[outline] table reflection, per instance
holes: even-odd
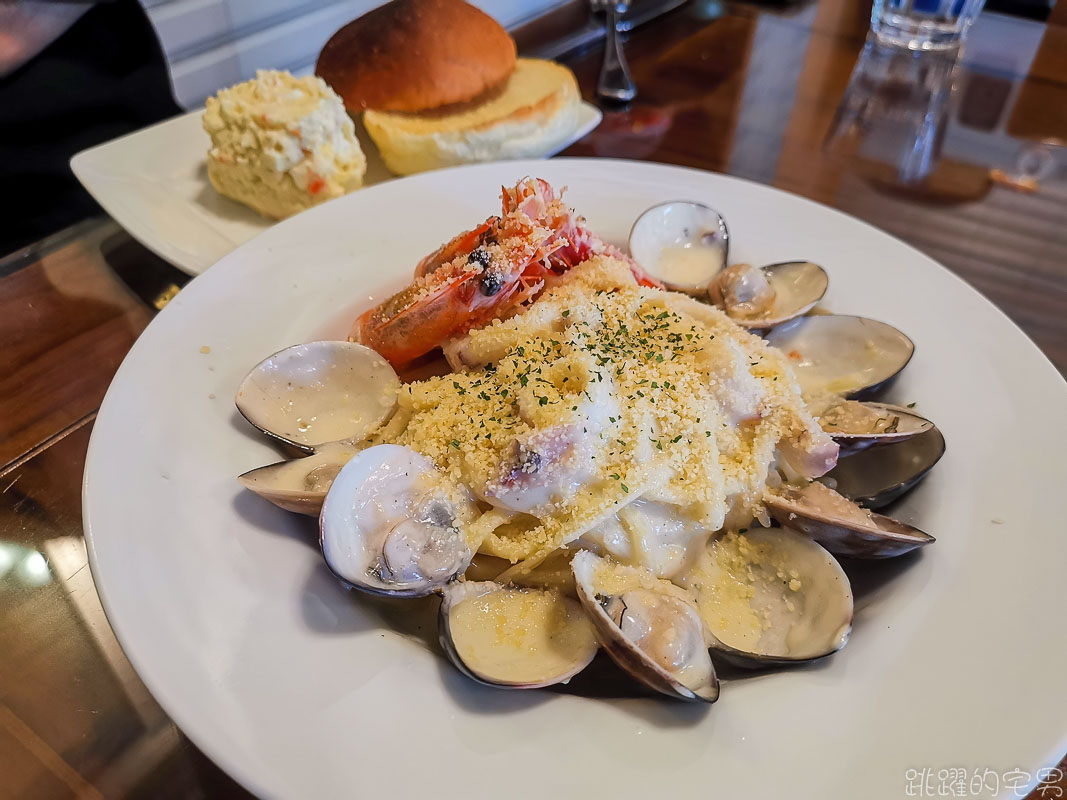
[[[953,111],[959,52],[919,52],[887,45],[871,40],[866,43],[855,67],[823,147],[831,157],[853,159],[859,169],[863,164],[888,166],[891,171],[871,170],[892,176],[892,180],[904,186],[921,183],[932,173],[940,159],[948,120]]]

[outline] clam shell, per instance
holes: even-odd
[[[825,270],[813,262],[793,261],[767,265],[760,268],[775,292],[774,300],[770,307],[756,314],[746,316],[733,314],[729,308],[725,309],[732,320],[742,327],[756,330],[773,328],[810,312],[824,296],[828,288],[829,279]]]
[[[804,532],[833,554],[868,559],[878,559],[898,556],[935,541],[934,537],[910,525],[878,513],[869,513],[868,519],[862,522],[832,508],[820,507],[802,497],[799,493],[791,493],[785,496],[778,494],[765,496],[764,503],[772,517],[782,525]],[[838,495],[834,502],[849,503],[845,498]],[[823,486],[820,493],[833,491]],[[855,505],[857,512],[864,511]]]
[[[439,482],[445,491],[447,478],[437,472],[431,460],[406,447],[386,443],[363,450],[346,463],[333,481],[320,513],[320,546],[327,566],[345,585],[372,594],[393,597],[418,597],[433,594],[468,568],[473,556],[462,529],[466,520],[473,519],[478,510],[472,498],[463,499],[463,507],[451,506],[444,511],[451,516],[439,522],[431,515],[415,520],[416,505],[425,505],[432,489],[426,483],[427,478]],[[421,568],[422,562],[402,561],[427,555],[438,560],[431,575],[414,572],[417,577],[401,578],[386,570],[387,557],[382,554],[392,536],[410,521],[420,533],[429,528],[434,532],[422,541],[400,538],[400,568],[412,563]],[[417,498],[402,494],[412,490],[400,481],[420,482]],[[364,516],[364,507],[377,509],[378,513]],[[431,506],[438,503],[435,494]]]
[[[936,426],[905,440],[883,447],[872,448],[841,459],[835,468],[820,479],[834,488],[843,496],[867,508],[877,510],[891,503],[915,487],[941,458],[946,450],[945,438]]]
[[[852,455],[872,446],[879,446],[897,443],[930,430],[934,427],[932,422],[906,408],[889,404],[872,402],[845,401],[816,417],[823,429],[841,446],[840,458]]]
[[[275,353],[253,368],[239,386],[235,400],[239,412],[259,431],[309,454],[324,443],[338,441],[361,441],[390,416],[395,408],[400,382],[394,370],[378,353],[360,344],[342,341],[320,341],[292,346]]]
[[[254,469],[238,476],[238,481],[246,488],[287,511],[318,517],[332,480],[344,465],[359,452],[359,448],[339,443],[320,446],[314,454],[298,459],[279,462]]]
[[[494,582],[453,582],[442,589],[442,602],[439,614],[439,640],[449,659],[467,676],[482,684],[501,688],[530,689],[565,683],[584,669],[594,658],[599,648],[594,628],[580,603],[557,592],[524,587],[505,586]],[[483,601],[489,594],[496,594],[510,613],[521,614],[533,605],[551,604],[551,619],[525,619],[515,625],[515,629],[506,631],[507,641],[477,635],[498,631],[501,623],[495,619],[479,619],[484,629],[476,632],[462,625],[454,625],[453,611],[463,603]]]
[[[636,220],[629,235],[629,247],[631,255],[646,272],[662,282],[667,289],[705,297],[709,281],[727,264],[729,248],[729,234],[725,221],[717,211],[699,202],[679,200],[659,204],[644,211]],[[674,266],[667,261],[674,256]]]
[[[706,683],[696,687],[685,686],[653,660],[624,635],[619,627],[606,612],[593,585],[593,578],[596,564],[604,560],[589,551],[580,551],[571,562],[580,601],[594,623],[601,644],[616,663],[637,680],[662,694],[679,699],[712,703],[718,699],[719,685],[713,666],[709,665],[710,677]],[[694,615],[698,621],[699,616],[694,608]]]
[[[868,395],[883,387],[907,365],[914,352],[914,345],[908,337],[891,325],[862,317],[839,315],[820,315],[799,318],[775,328],[766,335],[766,340],[786,354],[805,395],[809,397],[835,394],[853,397]]]
[[[707,591],[710,600],[719,599],[721,592],[728,592],[740,583],[750,582],[753,593],[750,606],[774,617],[771,627],[760,633],[758,641],[752,645],[729,626],[737,623],[738,616],[723,614],[718,603],[698,603],[702,616],[712,635],[710,646],[713,654],[736,666],[751,668],[798,664],[825,657],[844,647],[850,635],[853,615],[853,596],[848,578],[835,558],[824,548],[804,534],[785,528],[754,528],[736,535],[745,540],[749,552],[772,558],[765,564],[757,555],[745,560],[740,575],[732,553],[721,561],[715,558],[716,548],[725,547],[728,540],[722,537],[708,543],[708,553],[698,577],[693,579],[700,597]],[[789,570],[784,579],[778,574],[782,568]],[[796,589],[790,585],[795,571]]]

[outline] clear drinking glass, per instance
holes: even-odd
[[[832,158],[848,161],[855,170],[905,187],[921,183],[935,170],[940,157],[944,135],[952,110],[958,51],[938,52],[917,52],[871,39],[867,43],[855,68],[824,143],[824,151]]]
[[[874,0],[872,14],[871,29],[881,42],[916,50],[939,50],[957,46],[983,7],[985,0]]]

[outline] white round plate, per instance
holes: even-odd
[[[154,695],[197,745],[252,791],[274,797],[378,796],[473,797],[485,786],[511,796],[904,798],[922,769],[957,769],[1031,772],[1054,763],[1067,745],[1067,639],[1062,633],[1067,542],[1057,504],[1067,483],[1067,385],[1032,343],[986,300],[929,258],[856,219],[780,191],[723,176],[647,163],[565,159],[484,165],[430,173],[361,191],[279,224],[230,254],[183,290],[149,326],[124,361],[99,412],[87,461],[83,508],[92,569],[110,620],[131,661]],[[915,556],[870,566],[859,592],[855,628],[848,648],[819,665],[725,682],[718,704],[698,707],[656,698],[597,699],[549,691],[509,692],[482,687],[461,676],[432,649],[432,608],[369,601],[346,591],[329,575],[314,544],[315,521],[286,514],[238,487],[235,476],[279,457],[238,415],[231,400],[242,375],[267,354],[327,332],[342,335],[353,310],[404,284],[417,260],[452,235],[497,212],[499,187],[529,173],[570,188],[565,197],[606,238],[623,245],[631,222],[647,206],[678,197],[704,201],[724,214],[732,231],[732,259],[763,263],[808,258],[826,267],[832,280],[826,306],[895,323],[916,342],[917,354],[889,395],[938,422],[948,441],[947,455],[898,513],[936,535],[937,543]]]

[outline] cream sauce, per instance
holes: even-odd
[[[582,543],[597,551],[608,554],[621,563],[646,569],[658,578],[670,578],[682,571],[692,562],[704,545],[706,533],[698,521],[687,518],[679,507],[643,499],[638,499],[582,535]]]
[[[511,588],[503,588],[475,597],[467,598],[452,606],[449,612],[449,626],[457,653],[469,669],[488,681],[501,683],[536,684],[567,676],[588,662],[598,647],[592,625],[577,602],[564,597],[558,592]]]
[[[851,591],[839,567],[827,569],[828,555],[802,535],[779,529],[757,529],[748,534],[728,533],[712,542],[694,569],[686,576],[685,583],[697,590],[697,606],[702,618],[719,641],[728,646],[747,653],[803,658],[825,654],[840,647],[847,635],[852,612]]]
[[[698,243],[689,242],[684,244],[674,244],[663,247],[658,258],[656,272],[659,278],[669,284],[688,287],[699,287],[708,283],[718,270],[723,258],[720,249],[705,246]]]
[[[237,398],[239,406],[260,427],[291,441],[310,446],[342,440],[360,440],[387,418],[395,406],[399,384],[396,374],[382,358],[372,351],[353,352],[324,346],[305,346],[284,351],[261,364],[242,386]]]

